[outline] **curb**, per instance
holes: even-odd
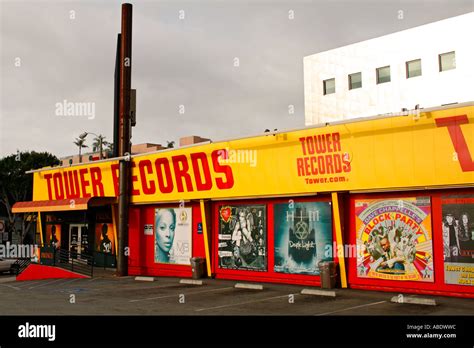
[[[188,279],[182,279],[178,282],[181,284],[198,285],[203,285],[203,281],[202,280]]]
[[[260,284],[252,284],[240,283],[236,283],[234,287],[236,288],[243,289],[259,290],[263,290],[263,286]]]
[[[414,304],[425,305],[436,306],[437,304],[435,300],[434,299],[426,298],[422,298],[410,296],[406,296],[402,294],[400,294],[397,296],[392,297],[391,302],[395,303],[406,304]]]
[[[146,277],[142,276],[138,276],[133,280],[138,281],[149,281],[151,282],[155,280],[153,277]]]
[[[327,290],[308,289],[303,289],[301,292],[301,294],[306,295],[312,295],[330,297],[336,297],[336,295],[335,291]]]

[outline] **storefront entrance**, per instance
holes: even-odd
[[[71,257],[76,258],[82,254],[88,253],[88,228],[87,224],[69,224],[69,248],[71,255]]]

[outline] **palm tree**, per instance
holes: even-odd
[[[111,158],[113,156],[114,148],[114,144],[111,142],[106,142],[106,146],[105,150],[107,154],[107,158]]]
[[[77,146],[79,147],[79,162],[82,163],[82,148],[87,148],[88,146],[83,143],[85,143],[85,139],[80,138],[76,138],[76,139],[73,143]]]
[[[106,137],[100,134],[94,138],[92,146],[93,146],[93,150],[94,152],[99,151],[99,159],[102,159],[103,157],[103,146],[108,144],[108,143],[105,139]]]
[[[167,141],[167,145],[166,148],[174,148],[175,141]]]

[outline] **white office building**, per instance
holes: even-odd
[[[466,14],[327,51],[304,57],[305,125],[311,125],[338,120],[400,112],[404,109],[413,110],[417,104],[421,108],[425,108],[474,100],[474,12]]]

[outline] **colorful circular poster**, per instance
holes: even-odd
[[[371,278],[391,280],[433,282],[433,264],[430,197],[409,197],[394,199],[375,199],[355,200],[357,251],[357,274],[359,278]]]

